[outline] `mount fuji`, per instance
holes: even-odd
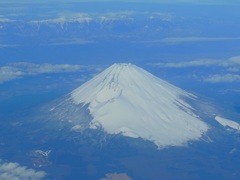
[[[55,115],[55,119],[66,120],[74,125],[70,130],[77,131],[82,131],[85,129],[101,129],[108,134],[120,134],[132,138],[139,138],[153,142],[159,148],[163,148],[169,146],[181,146],[186,145],[188,141],[199,140],[211,127],[195,114],[195,109],[186,101],[191,100],[196,100],[196,96],[166,82],[135,65],[131,64],[114,64],[101,73],[79,87],[66,96],[64,100],[50,108],[50,112]]]

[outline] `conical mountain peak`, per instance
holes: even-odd
[[[127,68],[135,66],[136,65],[134,65],[130,63],[114,63],[111,67],[121,68],[125,69],[123,68]]]
[[[114,64],[98,75],[75,90],[70,94],[70,98],[75,105],[82,104],[88,105],[88,108],[93,118],[89,126],[91,128],[95,128],[102,127],[108,134],[121,134],[125,136],[136,138],[139,137],[154,142],[158,147],[171,146],[179,146],[184,144],[190,140],[197,140],[210,128],[194,114],[193,109],[184,99],[189,98],[194,98],[193,95],[177,87],[172,85],[165,81],[160,79],[139,67],[132,64],[127,64]]]

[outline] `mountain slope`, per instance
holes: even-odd
[[[132,64],[115,64],[110,67],[92,79],[70,93],[69,100],[78,105],[87,105],[90,112],[93,118],[88,126],[91,128],[95,128],[102,127],[108,134],[117,134],[121,133],[122,135],[134,138],[140,138],[154,142],[159,148],[167,146],[179,146],[184,145],[187,141],[200,139],[205,132],[210,128],[194,114],[191,106],[183,100],[189,98],[195,98],[193,95],[158,78],[144,70]]]

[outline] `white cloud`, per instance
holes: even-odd
[[[5,180],[38,180],[43,179],[46,175],[46,173],[42,171],[35,171],[34,169],[28,168],[24,166],[20,166],[18,163],[8,162],[1,162],[0,160],[0,179]]]
[[[52,73],[69,72],[77,72],[83,70],[86,66],[75,65],[65,64],[36,64],[24,62],[18,62],[20,63],[15,63],[10,66],[11,67],[14,69],[15,68],[23,72],[28,75],[42,74],[47,73]]]
[[[227,71],[232,72],[239,72],[240,70],[240,68],[231,67],[227,69]]]
[[[14,67],[4,66],[5,67],[0,67],[0,83],[1,83],[15,79],[20,77],[25,73],[23,72],[18,69]]]
[[[54,46],[69,45],[76,45],[91,44],[96,42],[94,41],[87,40],[75,38],[70,38],[68,39],[61,39],[51,40],[52,42],[45,44],[48,45]]]
[[[170,22],[173,21],[174,17],[175,16],[171,13],[167,12],[145,12],[144,14],[148,15],[148,18],[151,20],[156,20],[158,19],[162,21],[166,21]]]
[[[231,57],[229,60],[229,62],[233,62],[232,63],[240,65],[240,56],[234,56],[236,57]]]
[[[17,44],[0,44],[0,48],[8,48],[21,46]]]
[[[2,16],[0,16],[0,23],[4,23],[15,22],[15,20],[9,19]]]
[[[223,41],[236,40],[240,40],[240,37],[234,37],[236,38],[228,37],[178,37],[174,38],[167,38],[160,40],[161,42],[166,43],[173,44],[182,43],[195,42],[212,41]]]
[[[232,93],[240,93],[240,89],[225,89],[227,90],[224,90],[223,89],[222,94],[229,93],[229,92]]]
[[[221,83],[236,82],[240,81],[240,75],[234,74],[227,74],[223,75],[215,74],[217,75],[212,75],[206,78],[205,80],[206,82],[215,83]]]
[[[201,76],[205,82],[215,83],[230,82],[235,82],[240,81],[240,75],[236,74],[236,73],[240,72],[240,56],[236,56],[228,59],[222,59],[216,60],[218,59],[202,59],[191,61],[171,62],[152,63],[150,65],[162,68],[182,68],[201,67],[221,67],[221,71],[222,75],[218,74],[211,75],[207,77],[203,77]],[[195,79],[199,79],[198,75]]]
[[[161,43],[162,44],[175,44],[184,43],[199,42],[216,41],[225,41],[240,40],[240,37],[168,37],[170,38],[165,38],[157,40],[141,41],[136,41],[133,43],[142,43],[157,44]]]
[[[202,59],[200,60],[188,61],[180,62],[164,63],[157,63],[151,64],[158,67],[177,68],[191,67],[202,66],[208,66],[221,64],[222,63],[218,60],[206,59]]]
[[[71,65],[69,64],[36,64],[24,62],[19,62],[21,63],[14,63],[10,65],[6,66],[0,67],[0,83],[2,83],[29,75],[33,75],[51,73],[55,73],[74,72],[79,72],[87,70],[94,69],[94,67],[92,66]]]
[[[193,67],[197,67],[204,66],[202,67],[215,66],[220,66],[225,67],[234,68],[234,72],[236,69],[240,69],[240,56],[236,56],[225,60],[221,59],[220,60],[214,59],[202,59],[190,61],[173,62],[169,63],[168,62],[164,63],[155,63],[151,64],[151,65],[159,67],[168,68],[180,68]],[[228,69],[231,71],[232,69]]]

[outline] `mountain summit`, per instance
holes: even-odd
[[[121,134],[124,136],[135,138],[140,138],[154,142],[159,148],[167,146],[180,146],[191,140],[199,140],[205,132],[210,128],[194,114],[193,109],[184,99],[195,98],[193,95],[160,79],[139,67],[131,64],[114,64],[81,86],[70,93],[69,100],[76,105],[86,106],[92,117],[88,127],[94,129],[101,127],[106,132],[110,134]]]

